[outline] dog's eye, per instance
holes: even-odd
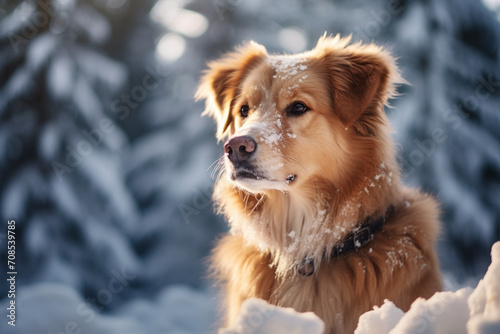
[[[289,106],[288,111],[289,114],[294,115],[300,115],[304,113],[310,109],[303,103],[301,102],[294,102],[293,104]]]
[[[249,112],[249,106],[247,105],[243,105],[240,110],[240,115],[243,117],[247,117]]]

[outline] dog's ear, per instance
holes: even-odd
[[[195,95],[196,100],[205,99],[206,103],[203,115],[209,115],[215,118],[217,125],[217,133],[216,137],[220,140],[227,136],[227,131],[233,121],[231,113],[231,104],[234,98],[239,92],[239,87],[242,81],[251,69],[257,65],[267,54],[266,49],[262,46],[252,41],[237,48],[235,52],[229,53],[220,59],[209,63],[209,67],[200,81],[198,89]]]
[[[373,44],[364,45],[359,43],[349,45],[350,37],[341,39],[338,35],[334,37],[322,37],[313,51],[317,54],[318,59],[328,76],[328,80],[331,86],[333,109],[346,127],[357,121],[364,112],[375,112],[386,103],[389,98],[395,96],[395,84],[403,81],[400,76],[394,60],[388,52]]]

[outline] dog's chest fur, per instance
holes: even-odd
[[[435,239],[438,225],[432,226],[437,216],[436,204],[432,198],[418,194],[406,198],[395,214],[388,219],[381,231],[377,233],[372,241],[359,250],[318,263],[313,275],[309,277],[298,275],[293,267],[289,267],[289,259],[280,252],[270,252],[259,248],[239,234],[229,234],[220,240],[213,257],[219,279],[224,282],[228,298],[228,323],[234,323],[241,304],[246,298],[255,297],[283,307],[291,307],[301,312],[313,311],[326,323],[326,333],[352,333],[356,327],[359,316],[376,305],[381,305],[384,299],[389,299],[402,309],[407,310],[413,300],[419,297],[428,297],[441,288],[437,259],[428,241]],[[286,261],[289,270],[281,273],[280,261]]]

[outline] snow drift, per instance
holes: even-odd
[[[323,333],[324,325],[322,321],[312,312],[302,313],[297,312],[291,308],[282,308],[271,305],[260,299],[252,298],[247,300],[242,304],[242,308],[236,324],[232,328],[223,330],[219,334],[241,334],[245,333],[260,334],[266,334],[270,333],[277,334],[299,334],[303,333],[312,334],[319,334]]]
[[[388,300],[380,307],[374,307],[374,310],[367,312],[361,316],[355,334],[390,334],[419,333],[440,334],[449,333],[458,334],[462,333],[477,334],[500,334],[500,242],[496,242],[491,250],[492,262],[485,276],[479,283],[475,290],[469,287],[454,291],[445,291],[437,293],[429,299],[417,299],[412,305],[409,311],[405,313]],[[276,307],[258,299],[249,299],[244,303],[236,325],[232,328],[224,330],[222,334],[267,333],[280,333],[309,334],[322,333],[323,327],[321,320],[311,313],[298,313],[290,309]]]
[[[217,326],[217,301],[211,291],[197,291],[186,286],[172,285],[160,291],[155,299],[145,299],[137,298],[128,302],[111,314],[95,308],[91,304],[91,298],[83,299],[75,289],[60,284],[48,283],[39,283],[21,289],[16,302],[19,312],[19,318],[16,327],[9,326],[6,321],[0,322],[0,333],[30,334],[35,333],[57,334],[67,332],[119,334],[159,334],[214,333]],[[492,262],[486,274],[474,291],[471,287],[453,291],[438,292],[428,300],[418,299],[412,305],[409,311],[405,313],[388,300],[380,307],[361,315],[355,334],[451,333],[488,334],[500,334],[500,242],[496,242],[492,249]],[[243,305],[238,320],[233,327],[221,330],[220,334],[319,334],[323,332],[324,324],[314,313],[299,313],[289,308],[282,308],[271,305],[260,299],[248,299]],[[1,309],[8,307],[8,300],[4,299],[0,304]]]
[[[391,302],[386,300],[382,307],[377,307],[361,316],[355,334],[376,334],[425,333],[443,333],[496,334],[500,333],[500,242],[496,242],[492,248],[492,262],[487,272],[475,290],[465,288],[454,292],[448,291],[437,293],[428,300],[418,299],[413,303],[409,311],[405,314]]]

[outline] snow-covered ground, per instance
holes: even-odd
[[[383,305],[363,314],[360,318],[355,334],[407,334],[411,333],[448,334],[500,334],[500,241],[493,245],[491,253],[492,257],[492,262],[487,272],[475,289],[468,287],[453,291],[445,291],[437,293],[429,299],[417,299],[406,314],[387,299]],[[321,320],[309,313],[299,314],[290,309],[280,309],[267,304],[261,300],[252,299],[245,302],[237,324],[231,329],[225,330],[224,334],[264,333],[283,334],[289,333],[300,334],[321,334],[323,329]]]
[[[212,292],[200,292],[184,286],[171,286],[159,292],[154,300],[137,299],[127,303],[111,315],[103,313],[92,307],[92,298],[85,300],[74,290],[61,284],[38,284],[22,289],[17,300],[18,317],[14,328],[5,321],[0,322],[0,333],[32,334],[41,333],[56,334],[67,333],[148,334],[173,334],[208,333],[215,332],[217,327],[217,300]],[[381,306],[362,315],[355,334],[404,334],[409,333],[458,334],[462,333],[475,334],[500,334],[500,242],[496,242],[491,250],[492,262],[487,272],[475,289],[468,287],[453,291],[438,292],[428,300],[418,299],[413,303],[409,311],[405,313],[388,300]],[[321,334],[325,325],[314,313],[298,313],[289,308],[280,308],[269,304],[259,299],[250,299],[245,301],[235,327],[223,329],[220,334]],[[0,309],[6,309],[9,305],[5,301],[0,304]],[[99,292],[97,300],[107,293]],[[108,291],[110,298],[114,294]]]
[[[210,333],[214,327],[217,309],[215,298],[211,292],[201,292],[186,286],[170,286],[158,292],[157,297],[151,300],[137,299],[126,303],[112,314],[105,313],[94,307],[95,301],[91,298],[83,299],[78,291],[63,284],[47,283],[41,283],[21,288],[16,301],[16,327],[10,326],[4,318],[0,323],[0,334],[49,334],[72,333],[105,334],[191,334]],[[8,300],[4,300],[0,305],[0,309],[5,310],[8,306]]]
[[[409,311],[405,314],[391,302],[387,301],[380,307],[375,307],[373,311],[368,312],[361,316],[355,334],[371,334],[438,333],[500,334],[500,241],[493,245],[491,253],[492,261],[486,274],[474,290],[470,286],[456,291],[448,291],[437,293],[428,300],[418,299],[413,303]]]
[[[220,334],[242,334],[247,333],[262,334],[266,334],[270,333],[275,334],[323,334],[324,324],[313,312],[299,313],[291,308],[282,308],[271,305],[260,299],[253,298],[247,300],[242,304],[242,308],[236,324],[231,328],[222,329]]]

